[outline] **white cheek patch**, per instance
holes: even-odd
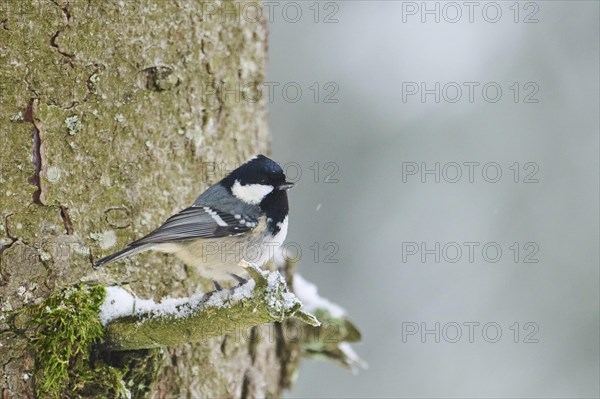
[[[242,185],[237,179],[232,187],[232,192],[236,197],[249,204],[258,205],[264,198],[264,197],[273,191],[273,186],[269,185],[256,184]]]

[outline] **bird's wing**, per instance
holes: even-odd
[[[211,238],[238,235],[253,229],[256,225],[256,221],[250,220],[246,217],[212,209],[205,206],[193,206],[183,210],[169,218],[164,224],[144,237],[127,245],[130,247],[135,247],[147,244],[154,244],[186,240],[198,238]]]

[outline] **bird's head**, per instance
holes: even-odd
[[[276,194],[280,192],[284,193],[295,185],[286,181],[286,177],[281,167],[274,161],[263,155],[257,155],[230,173],[221,183],[231,191],[231,193],[239,199],[249,204],[258,205],[271,193]]]

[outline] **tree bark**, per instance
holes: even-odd
[[[0,378],[1,398],[35,397],[35,355],[28,344],[27,331],[15,313],[42,301],[49,293],[81,282],[128,285],[133,292],[147,298],[187,296],[207,287],[202,279],[170,257],[142,253],[127,263],[119,263],[95,272],[91,262],[154,229],[171,214],[189,205],[195,197],[234,166],[256,153],[269,152],[265,99],[256,89],[264,81],[267,31],[264,19],[250,13],[256,9],[229,2],[209,3],[191,0],[118,2],[9,0],[1,5],[0,24]],[[283,371],[291,358],[283,355],[272,327],[266,324],[247,333],[255,340],[218,337],[199,343],[180,345],[162,350],[158,369],[149,398],[242,397],[280,396],[287,377]]]

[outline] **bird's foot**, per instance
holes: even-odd
[[[238,275],[233,273],[229,273],[229,275],[239,283],[239,286],[246,284],[248,281],[248,280]]]

